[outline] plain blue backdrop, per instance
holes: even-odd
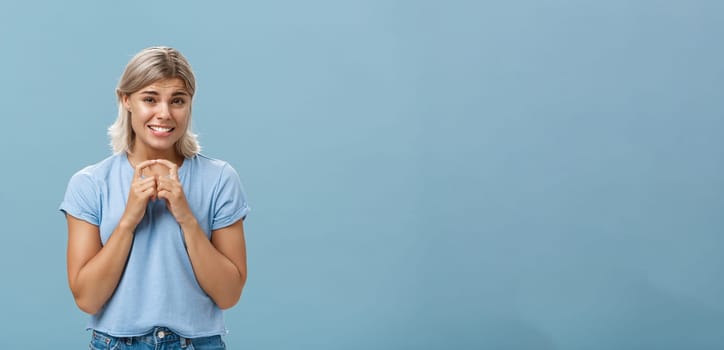
[[[21,349],[78,349],[87,347],[86,316],[75,307],[65,280],[66,225],[57,208],[72,173],[111,154],[105,132],[116,116],[114,88],[127,61],[144,46],[167,45],[180,49],[193,64],[198,82],[193,121],[207,155],[229,161],[241,173],[253,210],[247,221],[249,280],[240,304],[226,312],[230,349],[721,349],[724,345],[724,55],[724,3],[720,1],[629,0],[399,1],[271,1],[260,2],[82,1],[19,1],[0,4],[0,89],[1,123],[0,223],[0,347]]]

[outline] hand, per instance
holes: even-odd
[[[141,163],[136,166],[127,201],[125,210],[120,221],[129,225],[133,230],[137,226],[144,217],[149,200],[154,199],[157,193],[157,183],[154,177],[143,178],[142,175],[143,170],[156,163],[156,160],[149,160]]]
[[[157,197],[165,200],[168,209],[175,218],[178,223],[181,224],[195,219],[186,199],[183,188],[178,178],[178,168],[176,164],[167,160],[159,159],[155,163],[164,165],[169,168],[169,173],[168,177],[157,177]]]

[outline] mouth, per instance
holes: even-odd
[[[149,125],[148,128],[155,133],[163,134],[167,134],[171,132],[176,129],[174,127],[170,127],[154,125]]]

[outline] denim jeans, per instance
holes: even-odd
[[[161,327],[157,327],[151,332],[143,336],[129,337],[114,337],[101,332],[93,331],[92,337],[89,348],[92,350],[221,350],[225,349],[225,345],[220,335],[207,337],[193,338],[185,338],[178,335],[167,328]]]

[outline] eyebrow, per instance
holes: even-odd
[[[189,93],[183,90],[182,90],[172,93],[172,96],[190,96]],[[161,95],[156,91],[152,90],[151,90],[145,90],[147,91],[142,91],[139,93],[144,94],[152,95],[157,96]]]

